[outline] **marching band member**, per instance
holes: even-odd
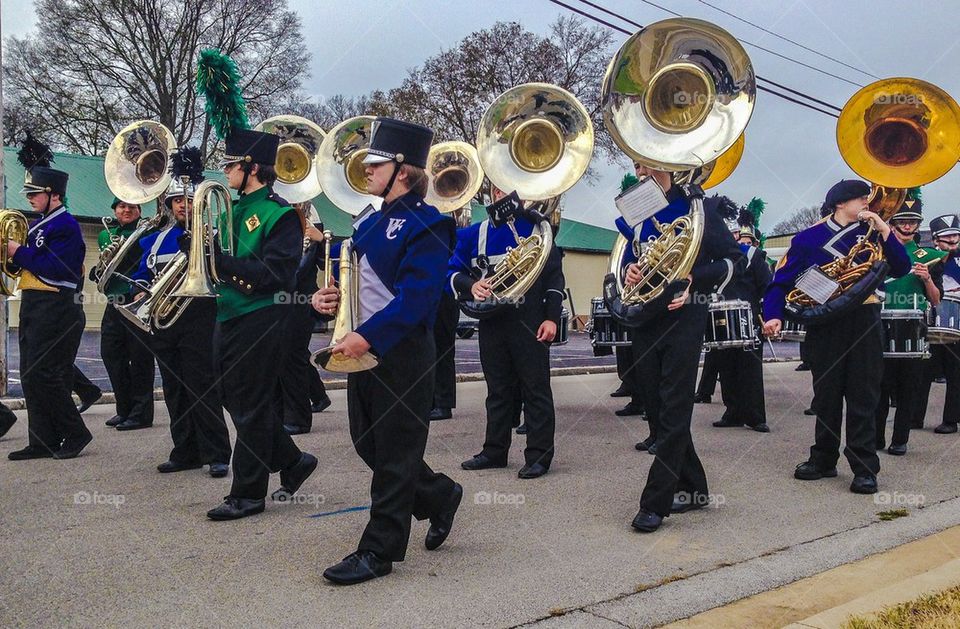
[[[317,458],[300,450],[284,429],[275,404],[280,371],[275,366],[285,364],[287,343],[284,334],[297,265],[301,257],[303,233],[297,213],[272,190],[279,136],[246,129],[235,129],[225,140],[225,155],[221,163],[230,188],[239,191],[239,199],[233,203],[232,229],[221,223],[217,243],[230,242],[230,253],[220,252],[216,257],[217,271],[223,282],[218,286],[216,327],[214,333],[215,368],[221,388],[221,398],[236,427],[232,488],[222,504],[206,513],[212,520],[232,520],[263,512],[270,473],[280,472],[281,487],[270,498],[280,501],[288,499],[316,469]],[[186,238],[181,238],[181,250],[190,248]]]
[[[433,551],[447,539],[463,494],[463,487],[445,475],[432,471],[423,459],[429,428],[428,416],[433,400],[435,353],[433,330],[446,267],[455,239],[455,222],[424,202],[428,181],[424,169],[433,137],[432,129],[382,116],[374,121],[369,153],[365,158],[368,193],[384,198],[380,211],[369,208],[355,220],[352,247],[356,257],[359,286],[357,328],[338,341],[332,352],[354,359],[372,351],[380,363],[369,370],[349,374],[347,396],[351,438],[359,455],[372,470],[370,518],[356,551],[323,572],[325,578],[337,584],[349,585],[390,574],[393,562],[405,559],[412,517],[431,520],[424,547]],[[338,288],[320,289],[313,298],[314,307],[324,315],[335,315],[339,300]]]
[[[85,425],[71,397],[72,370],[83,331],[84,316],[77,291],[82,278],[85,247],[79,224],[64,204],[69,174],[51,167],[52,155],[48,147],[36,141],[28,134],[27,141],[17,157],[26,170],[25,181],[22,189],[32,209],[42,215],[30,225],[26,243],[10,241],[6,244],[8,259],[22,271],[19,286],[22,292],[20,315],[19,340],[21,382],[28,415],[29,445],[8,455],[9,460],[45,458],[65,459],[77,457],[93,438]]]
[[[518,478],[532,479],[548,473],[554,454],[555,412],[550,382],[549,359],[549,344],[556,337],[564,295],[564,284],[560,249],[554,246],[543,270],[519,304],[503,306],[499,312],[479,321],[479,345],[481,364],[488,390],[486,399],[487,421],[483,451],[460,464],[465,471],[506,467],[513,428],[519,425],[522,409],[527,430],[524,454],[525,463],[518,472]],[[505,255],[507,248],[516,245],[515,236],[506,222],[497,226],[489,218],[458,233],[457,246],[449,265],[447,288],[460,299],[482,301],[491,296],[491,284],[487,278]],[[522,216],[515,216],[513,225],[522,239],[533,232],[535,222]],[[522,205],[518,198],[491,186],[494,203]]]
[[[285,430],[292,435],[309,433],[312,428],[312,416],[311,387],[316,385],[311,381],[315,376],[319,381],[319,372],[309,361],[311,353],[309,347],[315,322],[313,309],[310,302],[311,296],[318,290],[317,280],[318,268],[322,267],[320,256],[324,240],[323,224],[310,202],[296,204],[295,208],[300,215],[304,225],[303,251],[296,271],[295,286],[285,332],[289,344],[287,349],[288,357],[283,366],[278,391],[278,410]],[[321,411],[331,403],[321,379],[318,403]]]
[[[886,280],[884,308],[892,310],[917,309],[926,311],[928,302],[935,307],[940,303],[942,284],[938,285],[939,274],[932,274],[928,264],[944,256],[941,252],[920,247],[914,239],[919,230],[922,218],[921,200],[908,198],[905,202],[889,220],[893,234],[905,249],[912,263],[912,271],[899,278]],[[906,455],[910,429],[916,422],[923,423],[919,395],[923,392],[928,360],[920,358],[884,358],[881,390],[876,411],[876,448],[881,451],[885,446],[885,435],[891,395],[897,400],[893,432],[888,450],[891,455]]]
[[[112,277],[105,287],[104,292],[107,302],[101,323],[101,354],[116,400],[116,414],[105,423],[121,431],[134,430],[152,427],[154,414],[154,357],[151,352],[149,335],[134,326],[117,311],[117,307],[127,303],[132,289],[124,278]],[[102,230],[97,238],[101,252],[116,239],[127,239],[136,229],[141,217],[141,207],[137,204],[127,203],[115,197],[111,205],[118,225]],[[127,267],[117,269],[121,274],[128,276],[137,269],[142,252],[134,249]],[[91,281],[98,280],[91,269]]]
[[[220,397],[213,375],[213,332],[216,316],[216,302],[212,299],[192,298],[176,322],[163,329],[154,329],[150,341],[160,368],[165,403],[170,417],[170,432],[174,444],[167,461],[158,465],[158,472],[169,473],[209,466],[210,476],[218,478],[228,475],[231,447]],[[180,252],[178,240],[183,233],[187,212],[192,210],[195,186],[203,180],[202,158],[198,149],[188,146],[171,155],[173,176],[164,201],[174,220],[165,229],[149,234],[140,240],[142,255],[138,269],[130,278],[150,284]],[[190,179],[185,186],[180,178],[184,176]]]
[[[452,418],[452,409],[456,407],[456,371],[455,354],[456,332],[460,311],[456,299],[445,290],[441,297],[434,329],[437,358],[433,407],[429,415],[429,421],[438,421]]]
[[[617,371],[621,380],[621,387],[613,393],[618,394],[621,390],[631,398],[623,408],[613,411],[617,417],[633,416],[639,416],[643,419],[647,420],[641,387],[638,381],[638,372],[635,368],[637,354],[634,353],[641,350],[634,347],[631,339],[631,346],[616,347]],[[621,181],[620,187],[622,193],[637,183],[638,179],[632,174],[627,173]],[[625,222],[621,218],[618,223],[618,229],[630,240],[633,236],[633,231],[627,227]],[[652,445],[654,432],[651,427],[650,437],[638,445],[638,449],[650,451],[650,446]],[[651,454],[656,453],[654,447]],[[632,331],[630,333],[632,340]]]
[[[846,446],[844,453],[854,474],[850,489],[854,493],[876,493],[879,462],[875,449],[875,413],[879,398],[882,373],[883,328],[880,323],[880,307],[876,296],[871,296],[862,304],[824,325],[810,325],[807,329],[805,349],[813,377],[814,407],[817,413],[815,443],[810,450],[810,459],[797,466],[793,476],[801,481],[836,477],[844,403],[846,403]],[[764,298],[764,334],[770,336],[780,332],[786,298],[801,273],[845,255],[867,233],[867,222],[879,233],[883,253],[890,267],[889,276],[899,277],[911,270],[910,261],[903,247],[891,233],[890,227],[876,214],[868,210],[870,184],[857,180],[842,180],[827,192],[824,207],[832,215],[794,236],[789,249],[780,262]]]
[[[706,475],[695,449],[690,431],[699,360],[708,313],[708,296],[721,284],[741,273],[744,265],[743,255],[717,210],[704,207],[704,230],[699,252],[683,292],[674,296],[666,311],[634,330],[634,353],[640,382],[656,445],[655,457],[640,499],[640,508],[632,522],[632,527],[641,532],[655,532],[668,515],[708,506],[708,491]],[[669,225],[675,218],[688,213],[690,204],[673,185],[671,174],[635,163],[637,178],[653,177],[670,203],[634,228],[641,240],[660,235],[654,221]],[[627,267],[626,285],[634,285],[643,277],[638,263],[634,262]]]
[[[945,394],[942,421],[933,431],[938,434],[950,434],[957,433],[960,419],[960,342],[930,345],[931,358],[928,363],[928,374],[924,381],[919,397],[919,407],[917,415],[921,426],[926,413],[931,383],[936,373],[942,372],[946,380]],[[960,299],[960,252],[957,247],[960,243],[960,219],[955,215],[946,215],[932,219],[930,225],[934,243],[938,249],[948,254],[941,268],[936,268],[942,281],[942,295]]]
[[[720,350],[719,371],[722,387],[721,392],[726,411],[719,421],[713,423],[713,427],[727,427],[746,426],[758,432],[769,432],[766,418],[763,382],[763,346],[759,344],[751,350],[738,349]],[[771,279],[771,272],[766,260],[766,254],[759,246],[759,241],[753,233],[753,214],[744,209],[738,220],[740,228],[738,234],[739,246],[746,259],[746,269],[744,273],[733,279],[727,287],[720,291],[725,299],[738,299],[750,303],[753,312],[760,314],[762,298]]]

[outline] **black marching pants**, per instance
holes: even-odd
[[[155,373],[154,362],[149,335],[126,320],[117,310],[115,305],[109,303],[105,308],[101,326],[101,353],[116,399],[116,415],[147,424],[153,424],[154,408],[153,390]]]
[[[891,396],[896,402],[893,432],[890,445],[902,445],[908,443],[911,426],[919,420],[922,425],[922,416],[918,416],[921,409],[920,396],[924,391],[928,361],[920,358],[884,358],[880,395],[876,411],[876,445],[878,450],[885,446],[887,416],[889,412]]]
[[[730,422],[741,422],[751,427],[766,422],[764,389],[763,384],[763,345],[749,350],[731,349],[708,352],[707,357],[713,354],[723,354],[716,359],[719,364],[722,398],[726,408],[722,420]]]
[[[218,388],[214,378],[213,337],[216,314],[216,302],[212,299],[194,299],[176,323],[168,329],[155,331],[151,341],[160,369],[165,401],[170,417],[170,430],[174,446],[169,456],[170,461],[187,464],[230,463],[231,447]]]
[[[284,363],[286,355],[285,329],[289,306],[278,303],[216,324],[214,335],[215,367],[223,404],[232,417],[237,433],[233,461],[233,482],[230,495],[237,498],[262,499],[266,495],[270,473],[286,469],[298,462],[302,453],[285,430],[276,409],[276,399],[280,373],[276,366]]]
[[[505,462],[510,448],[513,428],[519,424],[521,407],[528,430],[524,455],[526,464],[540,463],[549,469],[554,455],[555,412],[550,381],[549,346],[536,339],[536,326],[532,327],[520,318],[502,315],[497,317],[480,321],[478,342],[482,369],[488,390],[486,401],[487,422],[483,453],[494,461]]]
[[[102,390],[86,376],[75,363],[72,368],[72,377],[71,390],[82,400],[101,396]]]
[[[707,499],[708,490],[705,472],[692,441],[691,426],[698,365],[707,315],[707,306],[689,303],[682,308],[634,331],[634,347],[644,347],[645,351],[637,354],[637,367],[652,431],[655,435],[657,451],[640,499],[640,509],[665,517],[669,515],[675,492],[685,491]]]
[[[321,379],[319,384],[320,394],[315,391],[317,385],[314,380],[320,380],[319,372],[309,361],[311,353],[309,347],[314,325],[313,310],[309,302],[301,303],[296,297],[290,309],[283,333],[288,344],[286,360],[281,367],[280,384],[277,397],[278,411],[282,423],[303,428],[309,430],[312,426],[311,402],[313,393],[319,395],[317,401],[327,396]]]
[[[939,375],[943,375],[946,380],[942,423],[956,425],[960,419],[960,343],[930,345],[931,358],[927,361],[927,372],[924,378],[918,400],[917,425],[921,427],[926,414],[930,390],[933,379]]]
[[[710,351],[705,354],[699,383],[694,394],[705,397],[714,395],[718,380],[721,379],[721,371],[720,364],[723,358],[718,351]],[[721,382],[721,388],[725,384]]]
[[[814,407],[817,413],[815,443],[810,450],[810,460],[819,467],[825,469],[835,466],[840,454],[840,433],[846,404],[846,446],[843,453],[855,475],[876,475],[881,467],[876,452],[876,415],[883,369],[883,353],[884,335],[880,319],[880,304],[859,306],[825,325],[808,327],[805,342],[805,350],[813,379]]]
[[[80,441],[90,435],[71,397],[73,366],[82,335],[85,320],[80,302],[74,292],[54,292],[26,290],[22,292],[19,327],[20,377],[28,415],[29,441],[30,446],[54,452],[60,449],[62,442],[70,443]]]
[[[433,517],[444,507],[456,484],[446,475],[434,472],[423,460],[429,427],[428,415],[433,401],[435,346],[432,332],[422,331],[410,334],[388,352],[373,370],[348,374],[348,412],[351,438],[358,454],[372,471],[370,519],[358,545],[358,550],[371,551],[388,562],[404,560],[411,527],[411,516],[421,520]]]
[[[456,373],[455,354],[456,332],[460,312],[457,300],[451,295],[444,291],[442,295],[434,328],[434,334],[436,349],[436,368],[434,398],[433,403],[433,408],[456,408]]]

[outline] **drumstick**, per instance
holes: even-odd
[[[763,335],[767,341],[774,359],[779,360],[774,349],[771,338]],[[757,315],[760,325],[762,331],[764,324],[764,322],[761,315],[759,313]]]

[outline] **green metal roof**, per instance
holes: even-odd
[[[110,206],[113,196],[106,184],[103,173],[103,157],[87,156],[65,153],[55,153],[54,167],[69,173],[68,204],[71,212],[79,218],[97,221],[102,217],[114,216]],[[558,245],[568,250],[606,253],[611,250],[616,237],[615,231],[563,218],[557,241]],[[16,159],[17,147],[4,147],[4,171],[6,186],[6,207],[27,211],[31,209],[24,196],[19,193],[24,177],[24,170]],[[332,231],[336,237],[351,236],[353,217],[334,206],[322,193],[312,201],[326,228]],[[475,202],[472,206],[472,220],[475,224],[487,218],[485,207]],[[225,183],[225,179],[219,170],[207,170],[204,175],[209,179]]]

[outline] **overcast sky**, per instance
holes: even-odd
[[[304,43],[312,54],[311,75],[304,88],[318,99],[336,94],[357,95],[398,86],[406,72],[432,54],[454,46],[461,38],[498,20],[517,20],[533,32],[545,34],[551,21],[568,11],[545,0],[288,0],[303,21]],[[960,99],[960,74],[956,60],[960,52],[960,1],[783,0],[778,2],[705,0],[815,50],[880,77],[911,76],[930,81]],[[737,171],[716,190],[743,204],[756,195],[768,202],[761,226],[766,231],[796,208],[821,202],[826,189],[841,178],[855,176],[842,161],[835,142],[835,119],[761,92],[746,135],[746,152]],[[685,16],[702,18],[722,26],[738,37],[863,85],[875,79],[828,60],[728,16],[698,0],[656,0],[659,4]],[[746,44],[757,74],[841,106],[859,87],[822,74]],[[610,228],[616,213],[612,203],[624,169],[601,165],[602,178],[593,185],[580,183],[568,194],[564,204],[566,217]],[[960,167],[923,189],[925,219],[960,209],[956,194],[960,185]],[[29,0],[1,0],[3,36],[29,34],[36,20]],[[671,17],[667,12],[637,0],[592,0],[642,24]],[[586,8],[576,0],[566,0],[566,4]],[[617,46],[627,37],[615,32]]]

